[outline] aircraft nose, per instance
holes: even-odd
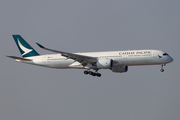
[[[169,56],[169,62],[173,62],[175,60],[173,58]]]

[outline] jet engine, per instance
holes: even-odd
[[[120,67],[112,67],[111,71],[112,70],[114,72],[121,73],[129,71],[128,70],[128,66],[122,66]]]
[[[96,63],[97,68],[102,69],[111,69],[113,66],[113,60],[111,59],[99,59]]]

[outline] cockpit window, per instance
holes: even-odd
[[[163,56],[167,56],[169,54],[165,53],[164,52]]]

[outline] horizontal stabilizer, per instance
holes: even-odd
[[[19,60],[28,61],[33,61],[31,59],[27,59],[19,57],[13,56],[7,56],[7,57]]]

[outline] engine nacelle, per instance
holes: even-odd
[[[111,71],[112,70],[113,72],[124,73],[122,72],[127,72],[128,70],[128,66],[123,66],[119,67],[112,67]]]
[[[113,66],[113,60],[111,59],[100,59],[96,62],[97,68],[104,69],[111,69]]]

